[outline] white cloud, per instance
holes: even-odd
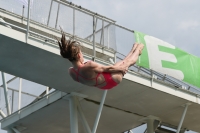
[[[194,29],[199,26],[200,26],[200,22],[199,22],[195,20],[187,20],[189,21],[184,21],[180,22],[179,26],[177,27],[180,29],[185,30]]]

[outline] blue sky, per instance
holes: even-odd
[[[200,15],[199,17],[200,7],[199,9],[200,1],[198,0],[167,0],[143,0],[137,1],[139,0],[100,0],[69,0],[74,3],[90,10],[98,13],[114,20],[119,24],[133,30],[139,31],[158,38],[163,40],[184,50],[196,56],[200,57],[200,51],[199,53],[200,45],[199,46],[200,39],[200,33],[199,35],[200,27]]]

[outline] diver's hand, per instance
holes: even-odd
[[[126,67],[118,66],[121,68],[119,68],[123,76],[127,73],[128,69],[128,67]]]

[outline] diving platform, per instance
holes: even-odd
[[[90,132],[95,122],[95,118],[102,101],[102,96],[105,96],[105,91],[96,88],[83,85],[72,80],[68,73],[68,68],[72,65],[69,61],[61,57],[59,53],[59,48],[53,36],[60,37],[59,30],[48,27],[35,22],[30,22],[30,32],[26,34],[25,24],[21,19],[11,13],[4,13],[7,11],[0,11],[0,17],[4,16],[5,22],[1,22],[0,27],[0,71],[43,85],[56,89],[56,91],[47,95],[16,112],[9,115],[1,120],[1,128],[10,132],[23,133],[42,133],[46,132],[51,133],[58,132],[62,133],[66,132],[77,133],[76,130],[82,133],[86,131]],[[124,77],[122,82],[117,86],[107,92],[106,100],[103,105],[103,109],[97,130],[97,133],[110,132],[120,133],[137,127],[143,124],[147,123],[147,132],[156,131],[159,127],[163,125],[177,129],[179,127],[182,133],[186,130],[192,130],[200,133],[200,98],[199,94],[179,86],[168,83],[154,75],[147,75],[130,69]],[[93,43],[77,37],[76,39],[80,41],[83,46],[84,56],[85,60],[90,60],[95,59],[96,62],[106,65],[111,65],[110,59],[116,60],[116,51],[97,44],[95,47],[96,57],[94,57],[93,52],[94,48]],[[74,121],[76,127],[72,127]],[[79,120],[77,117],[79,113]]]

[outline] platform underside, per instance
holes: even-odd
[[[61,99],[48,106],[46,106],[32,114],[14,123],[15,126],[19,131],[21,126],[22,127],[26,128],[25,130],[21,130],[21,133],[45,133],[43,132],[53,133],[57,132],[62,133],[66,133],[70,132],[69,102],[67,100]],[[106,106],[103,110],[102,115],[97,131],[97,133],[102,133],[111,132],[120,133],[125,131],[128,129],[134,128],[136,126],[142,124],[142,123],[138,121],[138,120],[142,118],[141,116],[135,115],[131,113],[127,113],[113,108],[107,107]],[[84,100],[80,102],[82,106],[83,111],[86,118],[90,127],[92,128],[96,117],[96,115],[99,105],[89,101]],[[80,118],[79,121],[79,131],[80,133],[84,133],[85,131],[83,127]],[[137,121],[139,122],[132,123],[132,121]]]

